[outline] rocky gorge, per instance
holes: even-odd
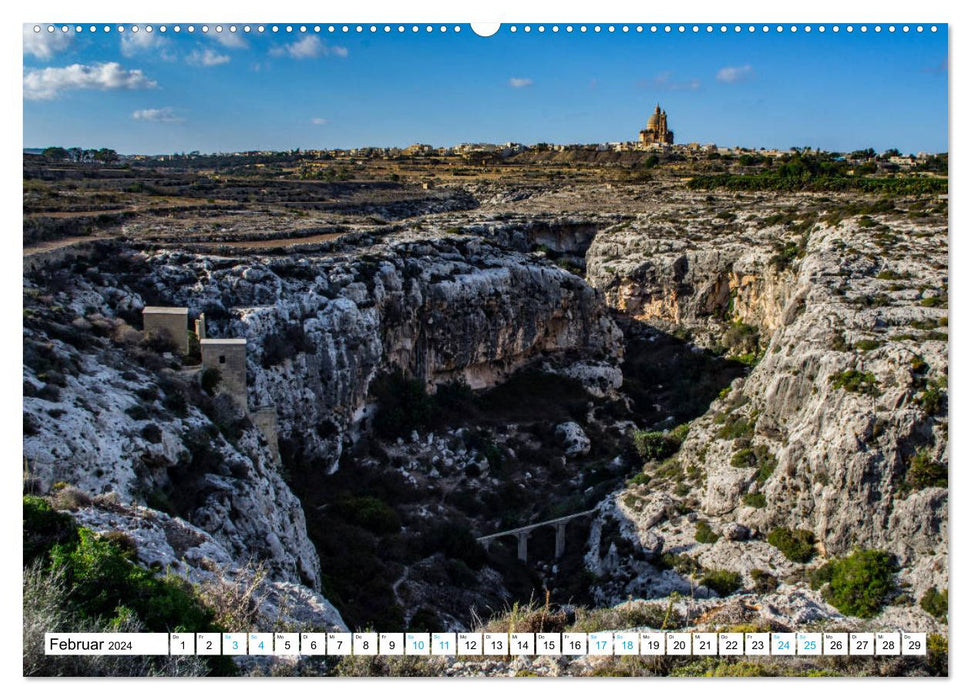
[[[939,201],[917,197],[896,202],[853,196],[697,193],[672,184],[537,188],[520,194],[498,185],[462,189],[461,206],[437,206],[396,225],[359,225],[353,236],[250,250],[118,238],[56,266],[31,266],[24,285],[24,450],[30,491],[75,494],[60,503],[85,528],[130,536],[140,565],[167,568],[195,581],[265,569],[265,617],[308,629],[340,629],[367,625],[461,629],[546,589],[557,605],[614,608],[634,598],[643,606],[680,605],[684,629],[700,628],[722,612],[730,624],[914,627],[946,633],[946,621],[919,602],[947,590],[947,222]],[[190,318],[205,314],[210,337],[247,339],[248,405],[276,407],[280,457],[243,413],[200,384],[200,368],[140,333],[140,310],[151,305],[188,307]],[[871,614],[841,612],[830,568],[866,550],[893,557],[892,588]],[[572,526],[566,555],[558,562],[538,531],[526,566],[516,561],[508,543],[484,553],[474,536],[595,507],[593,524]],[[647,615],[630,623],[652,627]]]

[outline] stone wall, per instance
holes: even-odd
[[[200,340],[203,369],[217,369],[220,373],[220,382],[217,390],[232,396],[244,409],[247,405],[246,339],[206,339]]]
[[[273,456],[279,462],[280,458],[278,442],[278,423],[276,410],[274,406],[264,406],[255,409],[249,413],[250,419],[264,437]]]
[[[152,307],[148,306],[143,309],[143,328],[146,335],[153,333],[163,333],[169,336],[183,354],[188,354],[188,309],[183,307]]]

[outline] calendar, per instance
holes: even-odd
[[[878,632],[825,633],[813,632],[784,633],[648,632],[617,631],[584,633],[569,632],[513,633],[282,633],[137,633],[99,634],[89,633],[45,634],[45,653],[52,655],[111,654],[114,647],[129,655],[320,656],[442,656],[446,657],[593,656],[838,656],[861,657],[886,656],[922,656],[927,654],[927,633],[890,631]]]

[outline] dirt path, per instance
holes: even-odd
[[[113,237],[107,236],[92,235],[90,236],[80,236],[40,242],[23,248],[23,257],[25,258],[82,243],[108,240]]]
[[[296,237],[262,240],[236,241],[213,241],[211,245],[226,245],[235,247],[251,249],[285,247],[300,245],[306,245],[336,240],[348,232],[342,232],[340,233],[334,233],[320,234],[304,237]]]

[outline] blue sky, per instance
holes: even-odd
[[[905,152],[947,151],[947,30],[898,32],[733,33],[593,32],[509,32],[507,26],[491,38],[478,37],[464,24],[461,32],[379,32],[285,33],[151,32],[87,31],[36,35],[24,27],[24,146],[110,147],[125,153],[409,145],[415,142],[449,145],[468,141],[586,143],[635,139],[657,101],[667,110],[676,141],[781,148],[806,145],[834,150],[896,147]]]

